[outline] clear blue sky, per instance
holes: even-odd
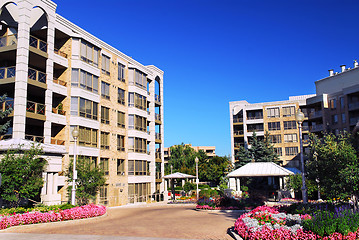
[[[327,76],[330,68],[339,72],[341,63],[352,68],[354,59],[359,59],[359,0],[316,0],[312,1],[306,0],[216,0],[108,0],[104,1],[84,0],[54,0],[58,5],[57,12],[64,17],[145,65],[155,65],[165,72],[164,79],[165,147],[183,142],[195,145],[216,146],[217,155],[230,155],[230,145],[229,101],[246,100],[251,103],[268,101],[285,100],[289,96],[315,93],[314,81]]]

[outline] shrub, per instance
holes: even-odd
[[[199,195],[200,199],[202,197],[206,198],[215,197],[219,197],[219,193],[215,190],[209,189],[202,189],[199,193]]]

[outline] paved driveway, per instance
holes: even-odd
[[[226,233],[227,229],[232,226],[240,213],[234,213],[199,211],[194,210],[195,205],[175,205],[153,204],[109,208],[106,216],[93,219],[89,219],[72,221],[13,227],[4,231],[0,231],[0,239],[24,239],[28,240],[33,239],[41,239],[41,235],[32,235],[35,234],[54,234],[42,239],[76,239],[86,239],[139,239],[139,237],[143,239],[155,238],[170,239],[231,239]],[[12,233],[29,233],[24,235],[12,235]],[[12,236],[18,238],[10,238]]]

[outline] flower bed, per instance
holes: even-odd
[[[206,205],[198,205],[197,204],[196,209],[207,210],[241,210],[241,208],[233,206],[225,207],[221,206],[223,207],[218,207]]]
[[[29,212],[22,214],[16,214],[8,216],[2,216],[0,220],[0,229],[5,229],[12,226],[41,223],[62,221],[78,219],[89,218],[93,217],[100,216],[106,213],[106,207],[98,205],[91,204],[89,205],[81,206],[63,210],[55,211],[43,212],[45,213],[39,212]]]
[[[311,216],[307,214],[303,215],[297,214],[290,214],[280,213],[276,208],[261,206],[248,213],[242,215],[235,223],[235,229],[243,239],[297,239],[310,239],[337,240],[342,239],[353,240],[359,238],[359,233],[358,229],[354,232],[350,232],[346,235],[336,232],[334,232],[327,236],[320,236],[310,231],[303,230],[303,222],[310,221]]]

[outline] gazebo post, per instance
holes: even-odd
[[[240,196],[242,194],[241,189],[240,179],[238,176],[236,179],[237,181],[237,185],[236,183],[237,187],[236,191],[239,192]]]

